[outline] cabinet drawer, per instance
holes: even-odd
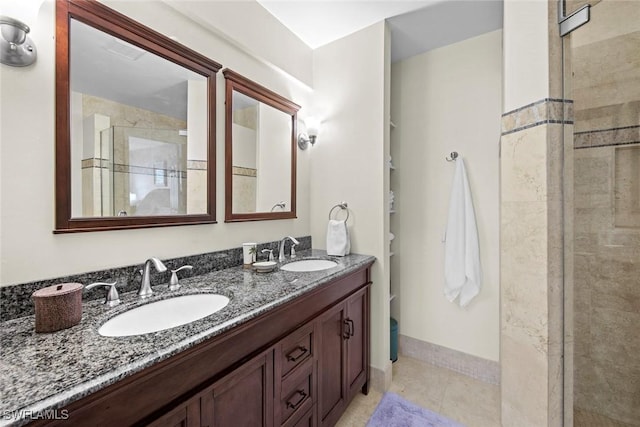
[[[300,414],[308,411],[313,405],[314,398],[313,377],[313,362],[310,360],[294,372],[291,376],[282,382],[282,396],[280,404],[281,423],[284,424],[291,418],[297,418]]]
[[[298,419],[294,417],[290,418],[290,419],[287,423],[282,426],[285,427],[315,427],[316,425],[314,414],[315,405],[306,413]]]
[[[281,370],[283,378],[298,366],[311,359],[313,355],[313,325],[311,324],[301,328],[284,339],[281,344]]]

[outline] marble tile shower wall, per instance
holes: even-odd
[[[638,47],[640,27],[636,18],[640,12],[640,4],[635,2],[602,3],[593,8],[592,22],[581,31],[572,36],[570,54],[575,115],[574,134],[574,265],[573,298],[574,406],[577,415],[586,410],[622,423],[637,425],[640,418],[640,296],[640,165],[640,51]]]
[[[501,234],[500,239],[501,303],[500,378],[502,393],[501,410],[503,426],[541,425],[562,426],[562,324],[562,237],[562,142],[563,124],[572,124],[572,101],[546,98],[505,113],[502,117],[501,156]]]
[[[87,285],[94,282],[117,281],[120,293],[138,290],[141,282],[140,270],[143,264],[132,265],[32,282],[0,287],[0,322],[34,314],[34,307],[31,296],[35,290],[60,283],[75,282]],[[195,276],[236,266],[243,265],[242,247],[218,251],[170,259],[162,260],[167,267],[167,272],[161,273],[153,271],[151,279],[154,284],[168,283],[170,276],[170,269],[175,269],[183,265],[192,265],[194,270],[181,272],[183,277]],[[89,300],[104,298],[104,289],[93,289],[83,292],[83,300]],[[311,236],[297,237],[300,243],[295,250],[302,250],[311,249],[312,241]],[[263,249],[272,249],[277,254],[279,241],[258,244],[258,254]],[[291,242],[286,241],[285,252],[289,254]]]
[[[624,422],[640,421],[640,368],[640,340],[638,333],[640,326],[640,228],[616,227],[614,198],[611,193],[615,187],[615,148],[610,146],[575,150],[574,225],[575,238],[574,243],[573,333],[574,339],[574,404],[577,409],[587,409]]]

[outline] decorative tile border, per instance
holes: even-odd
[[[117,280],[119,292],[128,292],[137,290],[140,285],[141,277],[138,271],[142,268],[142,264],[133,265],[33,282],[0,287],[0,322],[34,314],[34,306],[30,296],[35,290],[61,283],[76,282],[85,284]],[[242,265],[243,261],[242,248],[238,247],[219,251],[164,260],[163,261],[167,268],[167,272],[162,273],[152,272],[152,283],[168,283],[170,276],[170,269],[175,269],[183,265],[192,265],[194,270],[184,271],[183,277],[195,276],[236,266]],[[104,290],[96,289],[83,292],[83,300],[91,300],[104,298]],[[305,236],[296,238],[300,242],[296,249],[301,250],[311,249],[312,245],[311,236]],[[258,244],[258,254],[263,249],[271,249],[277,252],[279,241]],[[285,246],[285,252],[289,252],[291,243],[288,239]]]
[[[164,169],[151,167],[114,163],[112,165],[108,159],[92,158],[87,159],[83,159],[81,163],[82,169],[100,168],[104,169],[108,169],[111,167],[115,173],[126,173],[131,174],[155,176],[158,171],[162,171],[166,177],[180,177],[186,180],[188,172],[169,169]],[[200,170],[206,170],[206,162],[198,161],[187,161],[187,169]],[[190,163],[193,167],[189,167]]]
[[[502,115],[502,135],[510,134],[544,124],[573,124],[573,101],[560,99],[545,98],[545,99],[532,103],[511,111],[507,112]]]
[[[491,384],[500,385],[500,366],[499,362],[492,361],[444,347],[412,338],[404,335],[399,335],[399,352],[404,355],[438,366],[443,367],[468,376]]]
[[[93,158],[89,158],[87,159],[83,159],[81,162],[81,168],[83,169],[96,168],[108,168],[109,160],[107,159]]]
[[[252,177],[256,177],[257,175],[257,170],[252,168],[248,168],[233,166],[232,169],[232,174],[235,175],[245,176]]]
[[[157,172],[162,172],[164,177],[181,178],[186,179],[187,175],[186,171],[175,170],[169,169],[149,167],[143,166],[138,166],[123,164],[113,163],[113,173],[120,173],[140,175],[156,176]]]
[[[578,132],[574,132],[574,149],[602,147],[635,144],[640,143],[640,125],[635,126],[630,126],[606,129]]]
[[[190,170],[202,170],[206,171],[207,169],[207,161],[205,160],[187,160],[187,169]]]

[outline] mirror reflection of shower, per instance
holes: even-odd
[[[94,216],[154,216],[187,214],[187,139],[183,132],[175,129],[155,129],[118,126],[111,126],[100,133],[100,166],[99,180],[93,184],[93,188],[83,192],[83,205],[93,209]]]
[[[180,144],[159,140],[130,136],[128,142],[129,160],[128,165],[122,165],[122,173],[126,176],[128,173],[128,200],[124,197],[120,199],[116,198],[116,207],[125,210],[127,202],[132,215],[142,216],[157,215],[171,215],[186,214],[186,143]]]

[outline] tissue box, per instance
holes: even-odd
[[[36,291],[32,294],[35,305],[35,331],[39,333],[44,332],[52,332],[68,328],[77,324],[81,321],[82,313],[82,293],[83,285],[79,283],[65,283],[43,288]]]

